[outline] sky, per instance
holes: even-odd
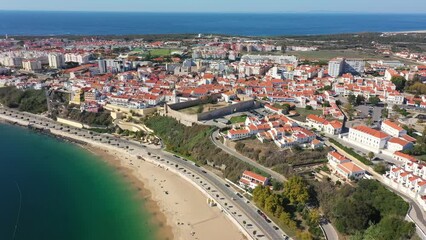
[[[426,0],[0,0],[0,10],[31,10],[62,11],[115,11],[124,12],[128,11],[135,12],[255,12],[259,13],[274,12],[342,12],[385,13],[425,13],[426,7]]]

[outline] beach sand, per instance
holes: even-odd
[[[131,155],[111,149],[105,149],[90,145],[82,146],[107,162],[119,171],[139,193],[137,197],[145,199],[145,208],[150,212],[153,217],[153,224],[159,227],[159,239],[193,240],[215,240],[219,239],[228,240],[241,240],[246,238],[228,218],[216,207],[209,207],[206,202],[207,198],[191,184],[176,174],[148,162],[146,162]]]
[[[180,176],[172,172],[153,164],[138,158],[122,149],[118,149],[92,140],[54,129],[50,129],[52,134],[62,138],[72,139],[88,143],[86,144],[77,144],[96,155],[115,168],[128,181],[130,186],[135,188],[135,198],[143,198],[145,203],[143,207],[150,212],[153,217],[153,222],[158,228],[158,239],[165,240],[220,240],[242,240],[246,238],[234,223],[223,213],[216,207],[210,207],[207,203],[207,197],[189,182]],[[14,122],[17,121],[24,125],[26,122],[18,119],[10,119]],[[143,157],[148,157],[143,154],[137,154]],[[8,117],[2,117],[8,120]]]

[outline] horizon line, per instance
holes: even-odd
[[[426,15],[426,12],[403,12],[405,13],[397,12],[377,12],[369,11],[365,12],[355,11],[331,11],[323,10],[301,11],[265,11],[261,12],[245,11],[138,11],[124,10],[120,11],[108,10],[47,10],[37,9],[33,10],[25,9],[0,9],[0,11],[7,12],[66,12],[79,13],[77,12],[86,13],[177,13],[188,14],[188,13],[195,14],[236,14],[390,14],[409,15],[413,14],[422,15]]]

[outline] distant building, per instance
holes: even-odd
[[[359,75],[363,73],[365,69],[365,61],[361,59],[345,59],[344,69],[344,73],[351,73],[355,75]]]
[[[81,64],[85,64],[89,62],[90,55],[88,54],[80,54],[70,53],[66,53],[65,56],[65,62],[75,62]]]
[[[49,67],[53,69],[57,69],[61,68],[65,65],[65,61],[64,56],[62,53],[51,53],[48,55]]]
[[[41,62],[37,60],[25,60],[21,63],[23,64],[23,69],[27,71],[34,71],[41,70],[42,68]]]
[[[345,73],[350,73],[356,75],[358,75],[364,72],[365,68],[365,61],[361,59],[350,59],[340,58],[336,58],[329,61],[328,70],[328,74],[333,77],[337,77]]]
[[[336,58],[329,61],[328,70],[328,74],[333,77],[337,77],[341,75],[343,73],[344,65],[344,59],[342,58]]]
[[[100,74],[104,74],[107,73],[107,67],[106,60],[102,59],[98,59],[98,64],[99,72]]]
[[[257,187],[259,185],[265,186],[269,183],[269,179],[268,178],[250,171],[246,171],[248,170],[244,171],[241,178],[239,182],[240,186],[244,188],[249,188],[253,189]]]

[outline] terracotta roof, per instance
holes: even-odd
[[[323,118],[313,114],[309,114],[306,118],[307,120],[311,120],[318,123],[324,124],[328,121],[327,120]]]
[[[247,170],[243,172],[243,177],[244,175],[255,179],[261,182],[265,182],[267,179],[268,178],[263,176]]]
[[[407,146],[405,145],[409,144],[409,142],[399,138],[393,137],[387,142],[398,144],[402,146]]]
[[[345,157],[339,153],[335,151],[330,152],[328,154],[332,156],[334,158],[341,161],[346,160],[346,157]]]
[[[359,172],[365,170],[361,168],[352,162],[347,162],[345,163],[339,164],[338,167],[342,170],[347,173]]]
[[[418,162],[418,160],[414,157],[408,154],[406,154],[398,151],[393,154],[400,157],[401,157],[413,162]]]
[[[400,131],[405,130],[396,123],[388,119],[386,120],[381,124],[389,125],[388,126],[396,130]]]
[[[242,134],[248,134],[249,132],[249,130],[244,129],[234,130],[236,129],[232,129],[228,131],[231,135]]]
[[[360,125],[360,126],[353,127],[353,129],[360,131],[367,134],[381,139],[389,137],[389,135],[383,132],[370,128],[369,127]]]

